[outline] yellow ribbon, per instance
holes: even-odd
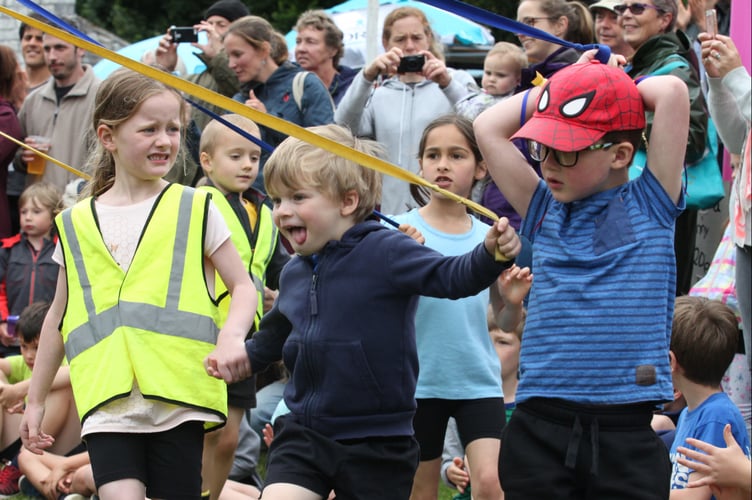
[[[31,146],[16,139],[1,131],[0,132],[0,136],[1,136],[15,143],[20,146],[29,150],[49,161],[74,174],[87,180],[91,180],[91,176],[72,167],[42,152]]]
[[[171,74],[141,63],[70,34],[58,28],[0,6],[0,11],[26,24],[116,63],[120,65],[150,77],[185,93],[224,109],[246,117],[259,124],[304,141],[363,166],[413,184],[420,185],[465,205],[472,210],[493,220],[498,220],[498,216],[488,209],[474,202],[449,191],[443,189],[408,171],[390,163],[343,145],[327,138],[318,135],[304,128],[272,115],[258,111],[243,104]]]

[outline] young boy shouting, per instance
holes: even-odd
[[[381,174],[294,138],[288,138],[276,149],[265,166],[265,186],[272,199],[274,221],[298,255],[285,266],[280,279],[280,293],[271,311],[261,321],[260,329],[245,345],[255,374],[281,358],[292,375],[283,397],[291,413],[276,419],[263,494],[264,499],[325,499],[333,488],[341,498],[391,499],[408,497],[420,454],[412,432],[418,364],[414,319],[419,296],[458,298],[476,294],[493,283],[520,250],[520,240],[506,219],[501,219],[471,253],[449,258],[370,218],[381,192]],[[343,127],[328,125],[310,128],[313,132],[371,155],[379,152],[374,142],[356,139]],[[493,254],[498,251],[510,261],[497,262]],[[206,371],[217,377],[209,358]]]

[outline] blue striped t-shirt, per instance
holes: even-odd
[[[533,243],[533,267],[534,275],[520,357],[520,380],[516,397],[517,404],[532,397],[559,398],[582,404],[602,405],[670,401],[673,395],[668,356],[675,292],[674,221],[684,207],[683,197],[676,206],[653,174],[647,169],[638,179],[578,201],[567,203],[557,202],[542,180],[533,196],[521,230]]]

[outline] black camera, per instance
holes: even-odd
[[[425,61],[425,55],[412,55],[410,56],[406,56],[401,58],[397,69],[397,73],[418,73],[422,72]]]
[[[172,43],[183,43],[198,42],[198,31],[192,27],[182,27],[170,26],[169,33],[172,38]]]

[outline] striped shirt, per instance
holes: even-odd
[[[533,243],[533,263],[534,277],[520,357],[520,380],[516,397],[517,404],[532,397],[558,398],[582,404],[607,405],[672,400],[672,384],[668,356],[675,292],[674,221],[684,208],[683,197],[676,206],[648,169],[638,179],[578,201],[563,204],[556,201],[542,180],[533,196],[521,230]]]

